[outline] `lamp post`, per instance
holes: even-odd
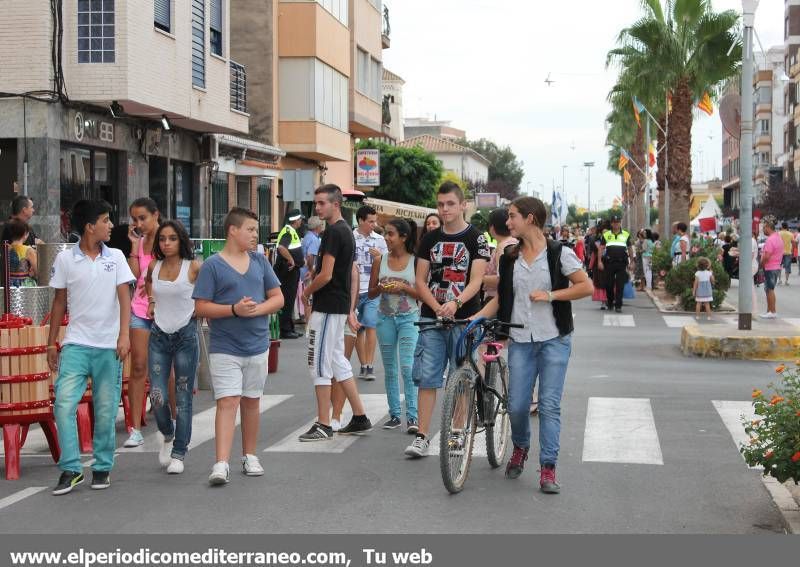
[[[589,212],[590,220],[591,222],[591,168],[596,164],[593,162],[584,162],[583,166],[587,168],[588,176],[587,207],[587,211]]]
[[[753,284],[752,261],[752,188],[753,126],[753,90],[752,86],[753,68],[753,33],[755,13],[760,0],[742,0],[743,14],[743,53],[741,87],[741,95],[742,109],[741,114],[740,159],[740,223],[739,248],[740,252],[739,273],[739,307],[738,330],[752,330],[752,288]]]

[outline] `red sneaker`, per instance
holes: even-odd
[[[543,493],[552,494],[556,494],[560,493],[560,487],[556,481],[555,470],[555,465],[550,464],[546,464],[541,467],[540,474],[540,489]]]
[[[507,464],[505,474],[506,478],[515,479],[519,477],[523,471],[525,461],[528,457],[528,448],[522,448],[514,445],[514,447],[512,455]]]

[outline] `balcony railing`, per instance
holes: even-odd
[[[390,39],[391,35],[391,26],[389,12],[389,7],[385,4],[383,5],[382,24],[382,48],[387,49],[390,47],[391,43]]]
[[[233,61],[230,61],[230,101],[231,109],[245,113],[247,112],[246,71],[245,67]]]

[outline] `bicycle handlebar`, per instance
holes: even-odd
[[[471,325],[469,324],[479,325],[486,328],[494,327],[517,328],[525,328],[525,325],[505,322],[495,319],[488,319],[484,318],[474,319],[457,319],[437,318],[436,320],[424,321],[417,321],[412,324],[420,327],[427,326],[434,327],[432,326],[450,327],[458,325]]]

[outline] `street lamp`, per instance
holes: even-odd
[[[740,171],[740,207],[739,248],[740,252],[739,273],[739,307],[738,330],[752,330],[752,293],[753,279],[751,258],[752,257],[752,174],[753,122],[753,91],[751,82],[753,74],[753,38],[755,13],[760,0],[742,0],[743,16],[743,48],[741,102]]]
[[[593,162],[584,162],[584,167],[586,167],[588,172],[588,179],[587,210],[591,214],[591,169],[596,164]]]

